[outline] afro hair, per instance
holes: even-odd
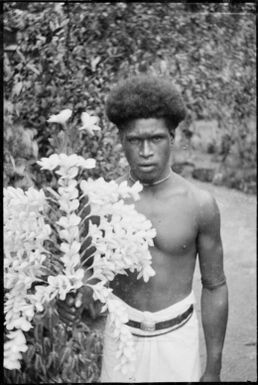
[[[171,126],[174,130],[178,125],[186,116],[186,108],[179,92],[168,79],[150,75],[137,75],[129,78],[120,83],[114,88],[111,91],[106,101],[105,111],[109,120],[117,126],[119,130],[122,130],[126,124],[132,120],[140,118],[164,118],[167,122],[169,129]]]

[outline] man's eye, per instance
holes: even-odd
[[[139,140],[134,138],[132,138],[128,140],[130,144],[138,144]]]
[[[154,142],[158,142],[161,141],[162,138],[160,137],[154,137],[153,140]]]

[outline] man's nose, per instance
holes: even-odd
[[[149,157],[153,155],[153,151],[151,146],[149,142],[150,141],[144,140],[142,143],[142,145],[140,151],[140,155],[144,157]]]

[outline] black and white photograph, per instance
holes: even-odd
[[[256,72],[256,2],[222,1],[218,2],[44,1],[5,1],[1,4],[3,33],[2,57],[3,65],[3,285],[4,335],[3,384],[100,383],[132,383],[257,382],[257,253]]]

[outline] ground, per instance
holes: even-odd
[[[256,316],[256,197],[251,195],[247,195],[238,191],[205,183],[195,180],[190,180],[195,184],[211,192],[216,199],[221,212],[221,232],[224,249],[224,263],[227,279],[229,291],[229,315],[227,332],[225,342],[223,358],[222,379],[223,382],[244,382],[248,381],[257,382],[256,353],[256,333],[257,329]],[[194,288],[197,299],[197,311],[200,320],[200,296],[201,290],[199,269],[197,265],[194,281]],[[200,327],[202,368],[204,366],[205,353],[203,332]]]

